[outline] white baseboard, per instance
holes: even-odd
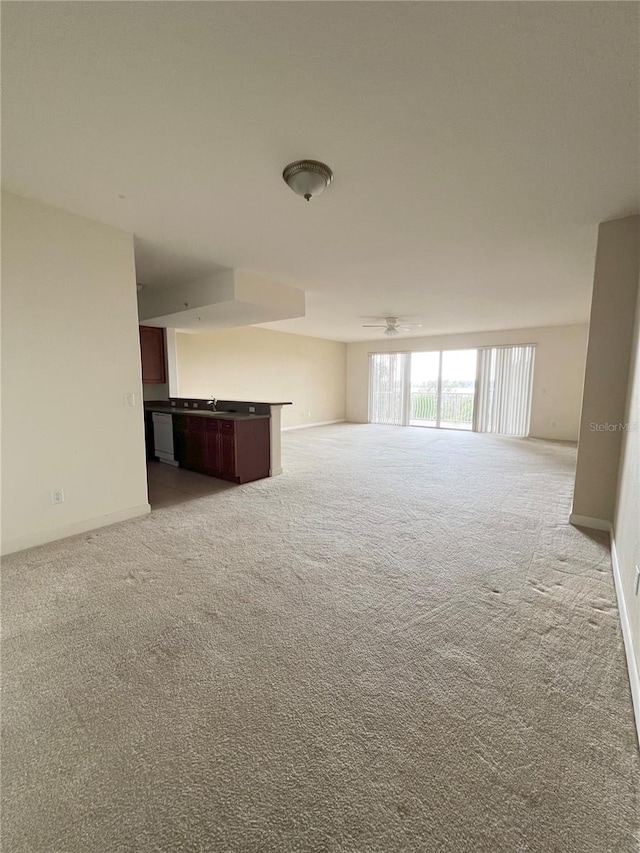
[[[597,518],[584,516],[573,513],[570,514],[569,523],[575,526],[583,527],[603,531],[611,532],[611,522],[606,520]]]
[[[282,432],[287,431],[308,428],[316,427],[340,423],[345,423],[345,418],[341,419],[320,422],[290,426],[286,427],[282,427]]]
[[[615,541],[612,535],[611,540],[611,553],[614,581],[618,603],[618,607],[627,663],[638,742],[640,747],[640,676],[634,648],[628,609],[625,597],[621,574],[621,569],[618,559]]]
[[[152,510],[148,502],[140,505],[97,517],[87,519],[65,526],[47,530],[25,536],[2,541],[2,554],[6,555],[86,532],[147,514]]]

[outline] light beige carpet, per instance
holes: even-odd
[[[568,526],[575,449],[566,445],[416,429],[342,425],[284,434],[284,476],[216,493],[121,525],[8,557],[4,562],[4,689],[3,850],[7,853],[129,853],[135,852],[288,853],[625,853],[637,850],[639,769],[630,698],[606,539]]]

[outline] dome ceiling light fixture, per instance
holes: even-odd
[[[315,160],[305,159],[290,163],[285,168],[282,175],[285,182],[295,193],[303,197],[308,201],[323,192],[333,181],[333,171],[325,164]]]

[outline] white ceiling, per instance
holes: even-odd
[[[150,286],[185,282],[228,266],[254,270],[307,290],[307,317],[270,325],[281,330],[346,340],[372,338],[360,317],[394,315],[422,322],[424,334],[581,322],[587,320],[597,222],[639,211],[638,160],[638,3],[29,3],[3,3],[3,182],[8,189],[126,229],[136,235],[138,279]],[[281,168],[300,156],[325,160],[335,171],[334,185],[308,205],[282,183]]]

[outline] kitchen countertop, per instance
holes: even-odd
[[[271,417],[266,414],[254,414],[235,412],[214,412],[210,410],[181,408],[169,406],[159,406],[154,404],[145,406],[145,411],[164,413],[175,415],[184,415],[209,418],[213,418],[235,420],[242,420],[263,419]]]

